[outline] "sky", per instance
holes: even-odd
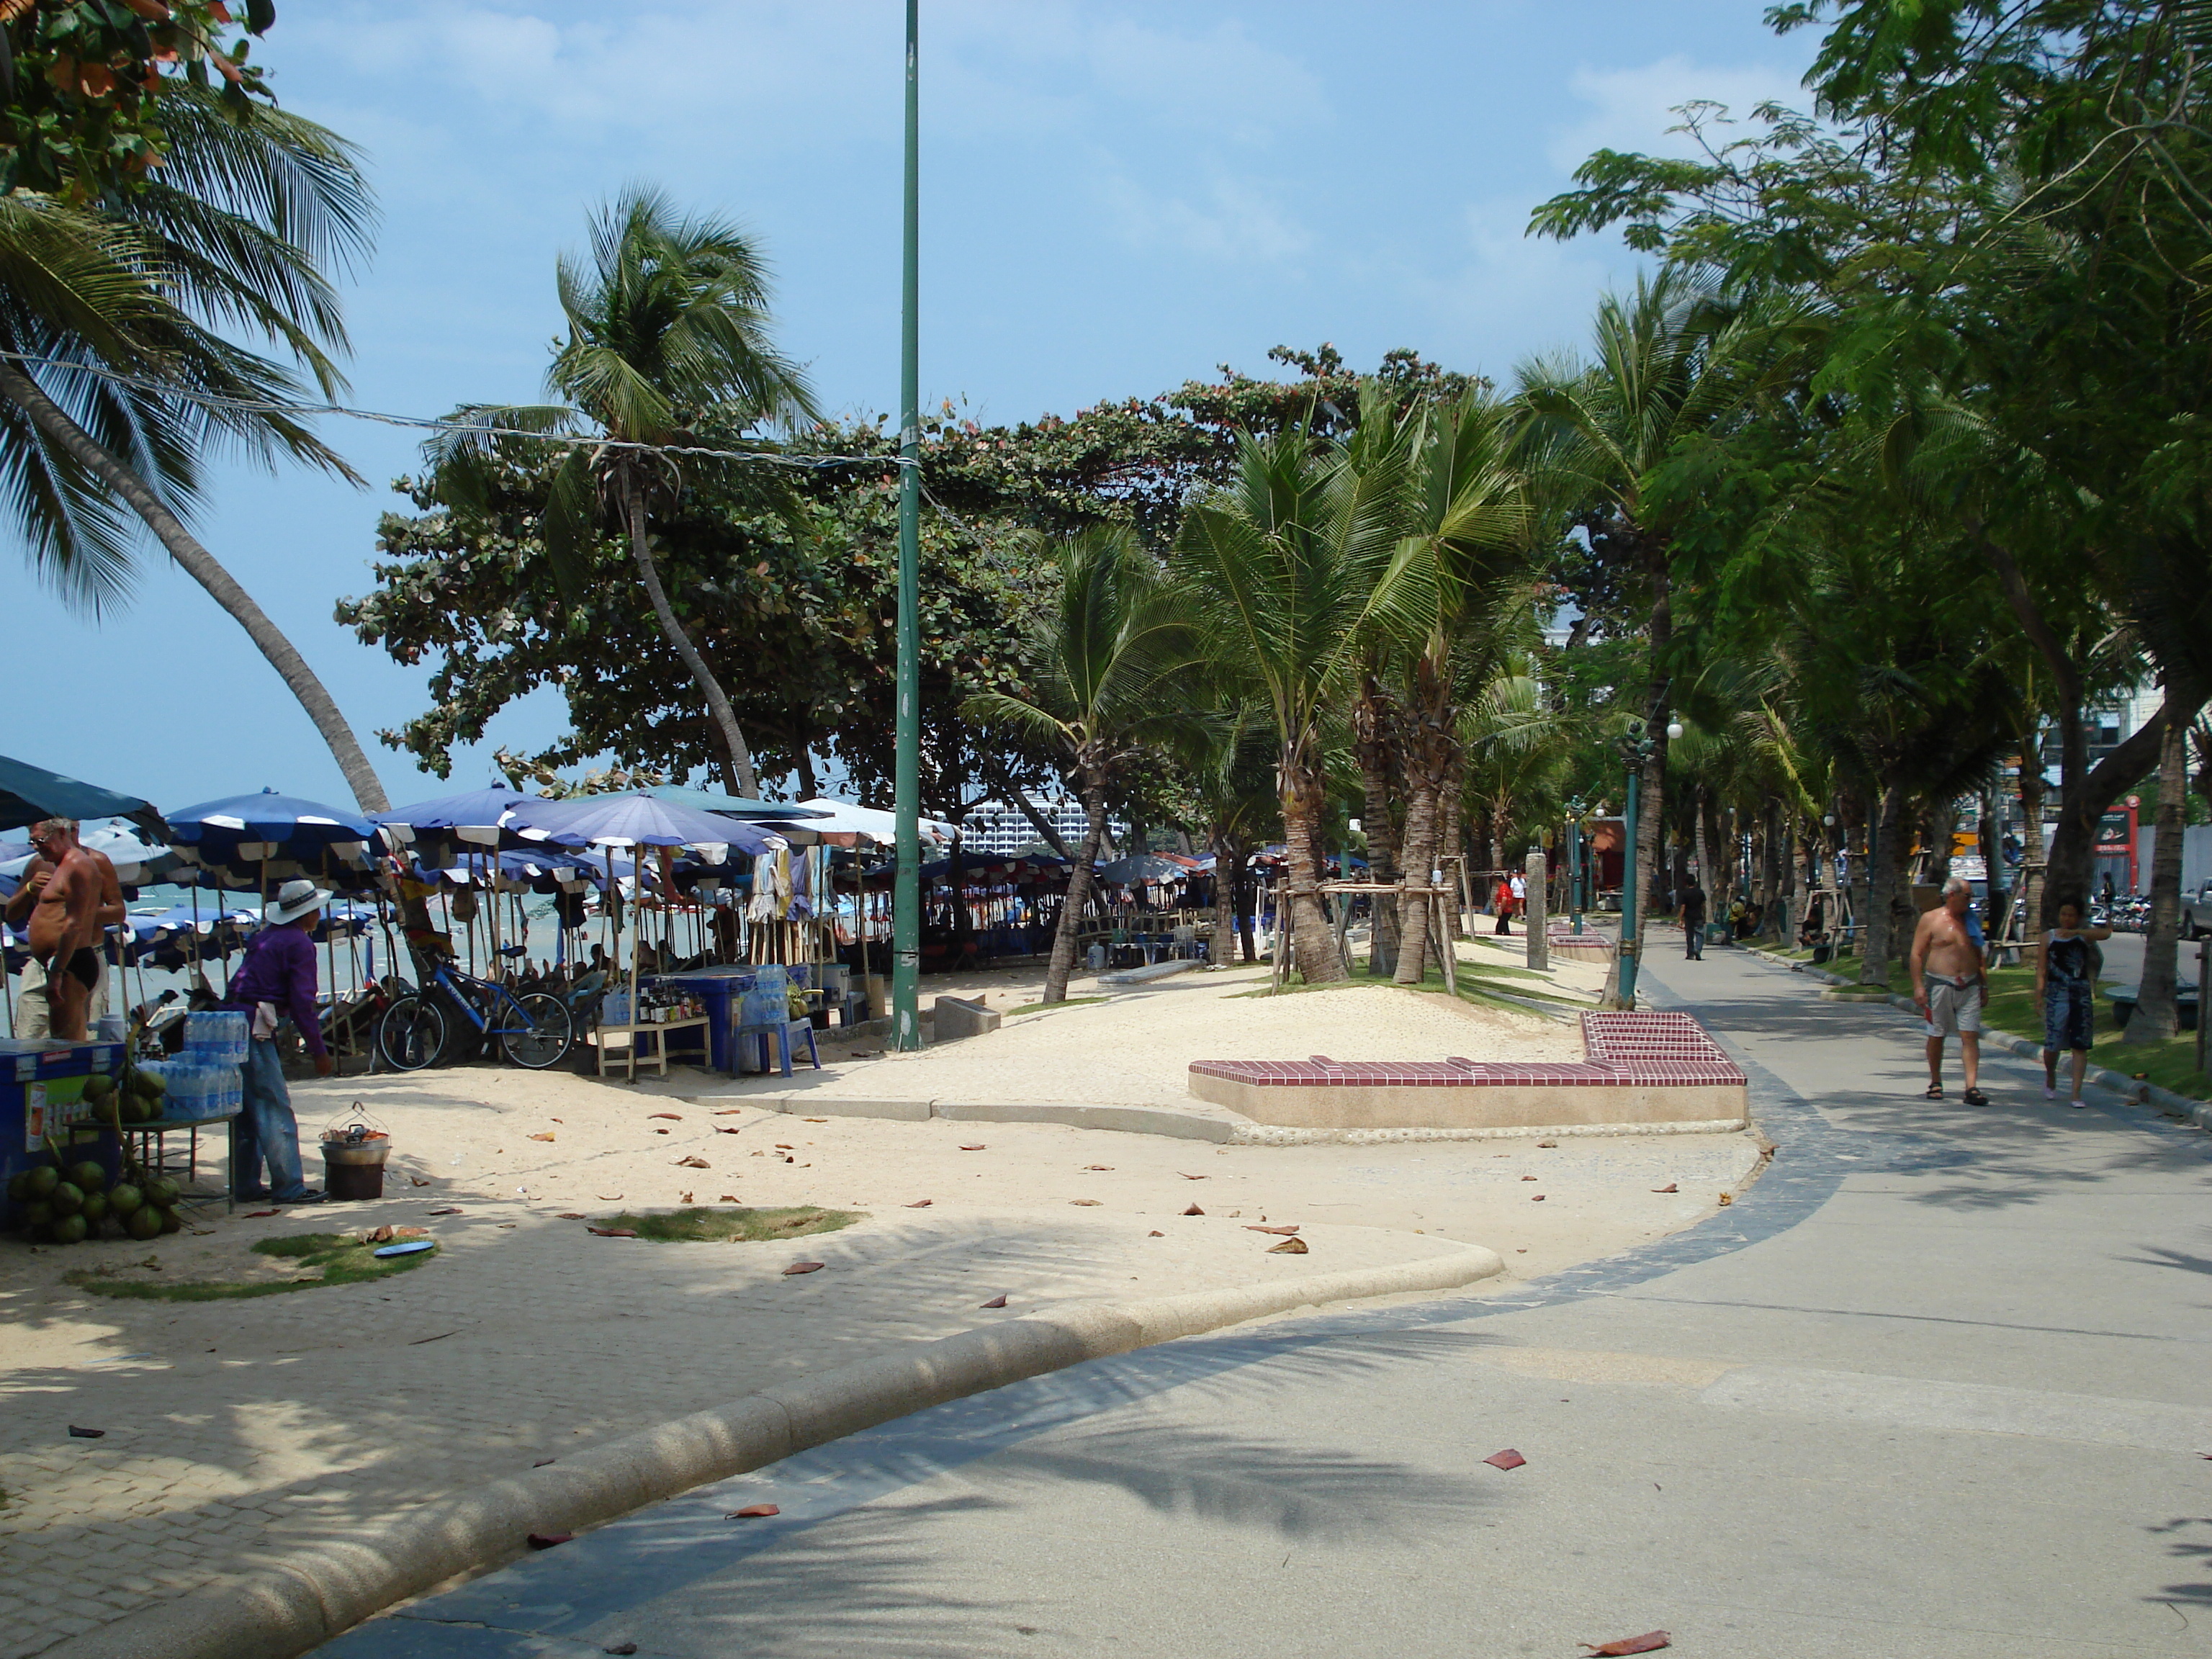
[[[1363,369],[1397,346],[1507,384],[1517,362],[1579,346],[1598,295],[1633,280],[1638,261],[1611,236],[1562,245],[1523,235],[1528,216],[1595,148],[1680,150],[1674,107],[1706,98],[1743,115],[1767,98],[1801,106],[1814,34],[1775,37],[1759,21],[1767,0],[1388,0],[1358,6],[1291,0],[921,0],[921,393],[1008,422],[1167,389],[1224,365],[1265,374],[1269,347],[1331,343]],[[656,184],[684,208],[732,217],[759,240],[775,269],[777,336],[836,413],[895,411],[898,384],[902,7],[895,0],[586,3],[525,0],[292,0],[255,53],[284,104],[359,144],[383,212],[374,258],[345,283],[354,406],[434,416],[470,401],[537,400],[559,323],[554,261],[582,244],[589,213],[629,183]],[[174,807],[264,787],[349,805],[340,774],[307,717],[230,618],[152,547],[129,603],[90,620],[43,590],[21,557],[0,555],[0,659],[17,694],[4,753]],[[368,592],[378,516],[406,505],[388,484],[416,465],[418,436],[392,427],[331,418],[322,430],[373,486],[364,490],[298,470],[219,469],[196,530],[324,678],[398,804],[492,781],[491,749],[535,750],[563,729],[559,699],[544,692],[508,708],[442,783],[374,738],[425,708],[429,665],[402,665],[334,623],[333,600]]]

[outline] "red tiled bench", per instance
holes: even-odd
[[[1236,1110],[1261,1123],[1311,1128],[1463,1128],[1598,1124],[1743,1122],[1748,1119],[1745,1076],[1690,1016],[1670,1012],[1585,1012],[1582,1020],[1586,1059],[1579,1062],[1476,1061],[1453,1056],[1440,1061],[1336,1061],[1318,1054],[1304,1060],[1194,1061],[1189,1067],[1189,1090],[1195,1097]]]
[[[1613,943],[1609,937],[1593,930],[1577,934],[1569,928],[1554,927],[1547,931],[1547,940],[1548,949],[1570,959],[1603,962],[1610,960],[1613,953]]]

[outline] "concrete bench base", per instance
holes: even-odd
[[[1455,1057],[1435,1062],[1337,1062],[1320,1055],[1301,1061],[1198,1061],[1188,1068],[1191,1094],[1264,1124],[1307,1129],[1492,1129],[1540,1125],[1745,1123],[1749,1116],[1745,1076],[1689,1016],[1675,1013],[1590,1012],[1582,1015],[1586,1060],[1570,1063],[1480,1062]]]

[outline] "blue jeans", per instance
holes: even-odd
[[[265,1160],[272,1195],[280,1199],[297,1198],[305,1189],[297,1140],[297,1127],[276,1043],[267,1040],[252,1040],[242,1073],[244,1115],[252,1147],[242,1152],[240,1186],[248,1186],[259,1176],[259,1165]],[[248,1135],[240,1135],[243,1149]]]

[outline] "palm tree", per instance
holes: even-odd
[[[122,599],[134,571],[132,517],[244,628],[317,725],[363,811],[389,805],[376,774],[330,694],[291,643],[188,528],[206,455],[228,446],[269,463],[284,456],[362,482],[297,416],[302,386],[283,366],[217,333],[240,328],[281,348],[327,396],[343,386],[332,359],[346,344],[335,289],[325,270],[366,252],[374,206],[349,145],[319,125],[273,108],[227,109],[220,94],[165,78],[161,94],[166,153],[141,184],[93,209],[21,191],[0,198],[0,492],[43,580],[92,615]]]
[[[1310,431],[1292,426],[1267,438],[1241,437],[1237,482],[1194,503],[1179,531],[1173,561],[1192,619],[1206,637],[1217,671],[1240,678],[1267,708],[1277,738],[1277,781],[1287,847],[1288,898],[1297,969],[1310,984],[1341,981],[1347,973],[1319,902],[1315,844],[1325,800],[1323,737],[1337,710],[1351,701],[1369,641],[1377,635],[1419,636],[1424,623],[1413,580],[1388,580],[1401,537],[1411,528],[1407,483],[1413,447],[1404,429],[1370,435],[1358,457],[1341,443],[1319,455]]]
[[[486,461],[518,446],[515,432],[599,439],[572,448],[553,475],[542,528],[547,555],[563,580],[574,580],[579,553],[611,514],[627,539],[660,629],[699,686],[736,793],[759,795],[755,764],[726,693],[670,600],[655,563],[647,527],[653,507],[673,499],[682,485],[675,459],[661,452],[686,443],[691,425],[712,405],[734,404],[765,423],[817,416],[803,372],[769,343],[766,264],[752,239],[720,219],[681,217],[659,191],[633,186],[592,221],[589,265],[561,258],[556,285],[569,330],[548,372],[548,389],[568,401],[557,405],[471,406],[455,412],[457,426],[425,446],[443,498],[457,504],[480,504],[486,490]]]
[[[1059,918],[1042,1001],[1064,1001],[1096,860],[1104,838],[1109,795],[1123,768],[1149,744],[1169,738],[1188,718],[1184,691],[1204,665],[1194,636],[1153,562],[1127,528],[1094,526],[1056,544],[1036,532],[1024,538],[1029,556],[1057,564],[1061,582],[1058,599],[1030,644],[1030,696],[989,691],[969,697],[961,707],[966,719],[1049,744],[1085,805],[1086,827]]]
[[[1595,360],[1590,366],[1539,360],[1521,369],[1519,397],[1528,415],[1531,463],[1554,473],[1554,487],[1563,486],[1607,515],[1611,538],[1631,550],[1651,592],[1646,717],[1655,750],[1645,769],[1634,846],[1639,902],[1649,909],[1662,901],[1655,880],[1662,814],[1674,641],[1672,514],[1655,487],[1656,475],[1684,443],[1722,422],[1747,402],[1746,361],[1768,326],[1758,313],[1724,312],[1703,279],[1674,265],[1639,279],[1632,297],[1608,295],[1600,302],[1595,331]]]

